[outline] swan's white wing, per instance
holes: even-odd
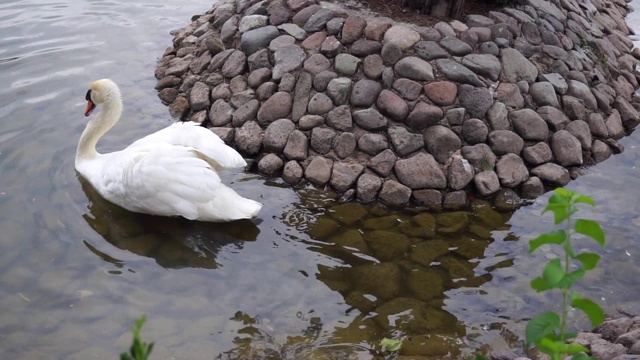
[[[211,131],[193,122],[177,122],[163,129],[138,140],[131,144],[127,149],[139,147],[145,147],[154,144],[166,144],[177,145],[194,148],[206,157],[208,161],[217,169],[226,168],[244,167],[248,164],[237,151],[227,145],[215,134]]]
[[[140,147],[106,155],[99,178],[95,179],[97,184],[90,180],[105,198],[131,211],[166,216],[182,216],[188,219],[198,219],[200,211],[206,203],[211,202],[222,188],[226,188],[207,162],[200,158],[197,151],[186,147],[154,144],[153,147]]]

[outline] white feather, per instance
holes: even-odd
[[[91,102],[105,104],[99,115],[90,121],[80,140],[76,157],[76,169],[105,199],[130,211],[165,216],[181,216],[191,220],[210,221],[228,221],[254,217],[262,207],[260,203],[242,197],[222,183],[216,171],[222,168],[243,167],[246,163],[242,156],[226,144],[214,133],[194,123],[177,123],[138,140],[123,150],[106,154],[98,154],[94,147],[98,139],[118,121],[122,110],[119,90],[113,81],[102,79],[91,84]]]

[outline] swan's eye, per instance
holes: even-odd
[[[91,91],[93,90],[89,89],[86,94],[85,100],[86,99],[88,101],[92,101],[91,96]]]

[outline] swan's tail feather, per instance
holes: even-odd
[[[211,221],[229,221],[243,219],[249,219],[255,216],[263,206],[259,202],[239,196],[234,190],[223,185],[217,191],[215,200],[207,203],[200,215],[198,220]]]

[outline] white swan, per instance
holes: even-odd
[[[246,166],[246,162],[239,153],[225,144],[217,135],[193,122],[177,123],[138,140],[123,150],[106,154],[99,154],[96,150],[96,145],[101,136],[117,123],[122,113],[122,102],[119,87],[108,78],[92,82],[86,96],[87,107],[84,115],[88,117],[97,104],[103,104],[103,108],[96,117],[89,121],[79,140],[75,160],[75,168],[105,199],[130,211],[163,216],[181,216],[187,219],[203,221],[227,221],[250,218],[256,215],[262,206],[259,202],[244,198],[223,184],[216,171],[220,169]]]

